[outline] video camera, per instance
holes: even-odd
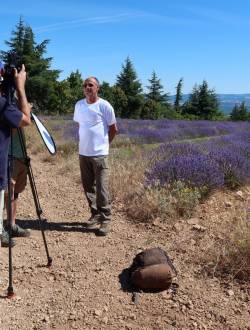
[[[1,67],[1,79],[0,83],[1,83],[2,94],[11,99],[12,100],[15,90],[14,69],[15,69],[19,72],[21,69],[22,61],[21,63],[21,58],[17,53],[13,51],[10,51],[6,53],[6,63],[2,69]]]

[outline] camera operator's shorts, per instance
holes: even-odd
[[[13,168],[11,178],[11,186],[12,194],[15,193],[19,193],[23,192],[26,186],[27,182],[27,166],[23,163],[25,162],[14,157],[13,162]]]

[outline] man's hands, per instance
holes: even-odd
[[[24,64],[23,64],[21,69],[18,73],[16,69],[14,69],[14,77],[16,88],[18,100],[19,107],[21,112],[23,113],[21,121],[19,125],[19,127],[23,127],[29,125],[31,122],[30,115],[31,107],[27,100],[25,91],[26,73]]]
[[[23,63],[20,71],[18,72],[16,68],[14,70],[14,76],[16,88],[18,92],[24,92],[25,90],[26,74],[25,67]]]
[[[108,131],[109,137],[109,143],[111,143],[118,131],[116,124],[113,124],[109,126],[109,133]]]

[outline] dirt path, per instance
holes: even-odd
[[[25,219],[25,225],[32,229],[32,236],[27,239],[17,239],[17,246],[13,249],[14,279],[14,290],[17,296],[13,299],[4,299],[8,285],[7,249],[1,249],[0,268],[1,283],[0,288],[0,329],[56,329],[60,330],[73,329],[243,329],[250,329],[249,287],[235,283],[226,285],[215,278],[204,277],[197,266],[190,261],[192,243],[195,238],[189,224],[181,222],[170,231],[159,225],[146,228],[131,224],[119,210],[114,209],[113,226],[112,231],[108,237],[97,237],[94,232],[87,232],[81,223],[88,218],[87,207],[80,186],[76,168],[66,174],[61,171],[60,164],[42,163],[36,156],[32,162],[40,203],[49,223],[46,232],[46,236],[50,253],[53,259],[53,268],[42,267],[46,264],[46,256],[41,234],[37,226],[35,209],[29,188],[20,198],[20,219]],[[160,246],[169,252],[180,274],[178,278],[179,290],[175,297],[167,292],[152,294],[140,294],[139,305],[134,305],[131,300],[131,293],[122,291],[118,276],[129,266],[138,249]]]

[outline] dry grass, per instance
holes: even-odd
[[[223,239],[213,243],[215,244],[207,251],[206,259],[209,260],[207,270],[212,276],[227,277],[231,280],[235,278],[242,280],[250,280],[250,225],[247,223],[240,220],[235,224],[234,228],[228,228],[226,232],[220,234],[223,235],[224,233]]]
[[[29,154],[33,155],[38,154],[47,150],[43,142],[39,133],[34,125],[30,125],[24,129],[26,140],[27,150]]]
[[[221,191],[210,197],[200,208],[200,216],[203,220],[202,225],[207,228],[199,242],[199,254],[193,256],[193,261],[204,265],[204,269],[209,276],[219,277],[223,277],[231,280],[235,278],[243,280],[250,280],[250,227],[249,216],[246,210],[246,206],[249,202],[249,190],[246,186],[244,189],[244,198],[239,198],[236,192]]]

